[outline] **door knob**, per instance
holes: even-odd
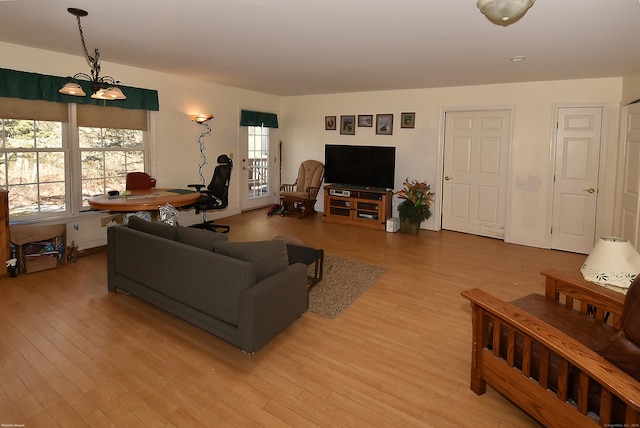
[[[448,181],[452,179],[452,177],[446,176],[445,175],[445,180]]]
[[[594,193],[595,191],[595,189],[593,188],[589,188],[587,189],[582,189],[582,191],[585,191],[589,193]]]

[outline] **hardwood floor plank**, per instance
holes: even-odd
[[[223,219],[232,227],[228,237],[234,241],[253,241],[281,236],[294,237],[328,254],[385,267],[386,273],[335,320],[308,312],[250,359],[232,345],[134,297],[107,291],[105,252],[84,257],[56,269],[0,279],[0,403],[0,422],[23,423],[32,426],[176,426],[260,426],[265,427],[300,426],[344,427],[437,426],[535,427],[539,425],[493,389],[478,397],[470,390],[471,316],[468,302],[460,297],[460,291],[476,286],[506,300],[545,290],[541,270],[554,268],[577,271],[587,256],[509,244],[499,240],[445,231],[437,232],[421,230],[417,236],[322,223],[321,215],[303,218],[267,217],[262,209]]]

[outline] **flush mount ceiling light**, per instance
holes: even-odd
[[[110,76],[100,76],[100,66],[99,49],[94,49],[94,56],[89,55],[86,45],[81,24],[81,17],[87,16],[88,12],[75,8],[68,8],[67,11],[76,17],[85,56],[91,68],[90,75],[83,73],[78,73],[66,79],[70,80],[59,90],[60,93],[75,96],[86,96],[86,94],[77,80],[87,80],[90,82],[92,94],[90,98],[106,100],[123,100],[127,98],[117,85],[121,83]]]
[[[523,16],[529,8],[533,6],[535,0],[477,0],[477,6],[486,17],[492,21],[501,25],[508,25]]]

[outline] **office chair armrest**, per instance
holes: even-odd
[[[211,200],[215,200],[217,204],[222,204],[222,200],[214,195],[212,191],[208,190],[204,189],[206,190],[202,190],[199,192],[203,195],[207,195],[207,197]]]

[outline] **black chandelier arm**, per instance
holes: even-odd
[[[113,86],[117,86],[121,83],[111,76],[107,76],[99,77],[97,80],[93,77],[85,73],[77,73],[72,76],[65,77],[70,81],[75,83],[80,80],[85,80],[91,82],[92,86],[95,86],[99,89],[105,89]]]
[[[79,80],[86,80],[90,81],[92,80],[91,76],[88,75],[84,73],[77,73],[72,76],[67,76],[66,78],[70,81],[75,83]]]
[[[81,11],[78,9],[71,8],[67,10],[76,16],[77,21],[80,35],[82,44],[86,58],[90,63],[93,66],[98,63],[99,59],[99,54],[97,48],[95,51],[95,57],[92,57],[89,53],[87,48],[81,23],[81,16],[85,16],[88,14],[84,11]]]

